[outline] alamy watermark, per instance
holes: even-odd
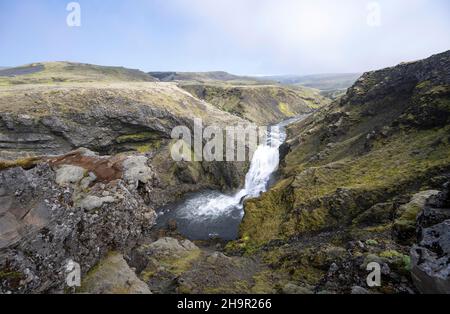
[[[381,14],[381,7],[380,3],[376,1],[372,1],[367,4],[367,9],[368,13],[367,18],[367,25],[370,27],[380,27],[382,23]]]
[[[81,27],[81,7],[79,3],[77,2],[71,2],[67,4],[66,9],[66,10],[70,12],[67,16],[66,20],[67,26],[72,27]]]
[[[72,260],[70,260],[66,263],[65,267],[66,279],[66,285],[69,287],[73,288],[80,287],[81,285],[81,269],[80,264],[77,263]]]
[[[375,262],[372,262],[367,265],[366,270],[370,272],[366,280],[368,287],[380,287],[381,285],[381,267],[379,263]]]
[[[188,126],[178,126],[174,128],[171,133],[171,138],[177,141],[171,146],[171,156],[174,161],[225,161],[232,162],[249,160],[260,144],[275,148],[278,148],[280,144],[279,137],[279,128],[276,126],[270,128],[265,126],[257,126],[252,124],[244,125],[228,126],[224,128],[214,125],[203,128],[203,123],[201,119],[196,118],[194,121],[193,133]],[[268,132],[270,129],[270,137]]]

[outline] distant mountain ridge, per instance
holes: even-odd
[[[293,87],[306,87],[316,89],[321,91],[323,96],[331,98],[335,98],[342,95],[350,86],[352,86],[361,75],[360,73],[341,73],[321,74],[301,76],[302,75],[286,75],[264,76],[242,76],[236,75],[223,71],[213,71],[211,72],[149,72],[149,75],[156,78],[161,81],[166,82],[176,81],[183,82],[193,82],[202,83],[221,82],[237,84],[247,84],[259,85],[263,84],[282,85]]]
[[[277,81],[281,84],[288,85],[299,85],[312,88],[318,89],[324,91],[343,89],[346,89],[353,85],[356,81],[361,75],[361,73],[332,73],[328,74],[319,74],[302,76],[292,75],[270,76],[264,77],[265,79]]]
[[[12,68],[0,69],[0,85],[35,84],[48,83],[57,82],[55,83],[70,82],[95,82],[116,81],[139,82],[152,82],[158,80],[143,71],[132,69],[128,69],[123,67],[103,66],[82,63],[68,62],[40,62]]]
[[[175,81],[183,81],[206,82],[218,81],[225,82],[241,82],[257,84],[267,83],[270,81],[263,79],[259,78],[250,76],[242,76],[231,74],[227,72],[223,71],[194,72],[166,72],[149,72],[148,74],[164,82]]]

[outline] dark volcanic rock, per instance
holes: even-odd
[[[417,245],[413,246],[411,250],[411,257],[413,266],[412,271],[413,278],[416,285],[422,293],[441,293],[450,294],[450,220],[447,220],[442,223],[423,230],[423,240]]]
[[[423,293],[443,293],[450,294],[450,208],[441,208],[438,206],[448,205],[449,196],[448,189],[448,183],[446,183],[444,191],[434,196],[430,197],[417,219],[419,243],[415,245],[411,248],[412,272],[412,276],[417,287]]]
[[[145,204],[138,190],[138,185],[146,185],[149,190],[154,183],[152,170],[145,164],[146,157],[129,157],[124,159],[120,179],[97,181],[96,169],[88,169],[71,164],[69,159],[60,164],[54,164],[52,169],[48,163],[43,163],[30,170],[15,168],[0,172],[0,190],[1,194],[0,227],[0,291],[5,293],[9,291],[17,293],[63,292],[65,287],[67,261],[71,260],[80,264],[83,276],[103,257],[112,250],[125,252],[134,246],[137,241],[146,234],[154,223],[156,216],[154,211]],[[90,158],[105,159],[109,157],[94,157]]]

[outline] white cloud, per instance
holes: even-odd
[[[405,58],[425,57],[430,53],[445,49],[450,45],[449,22],[449,13],[438,12],[429,5],[430,1],[420,0],[403,1],[395,0],[380,0],[382,27],[372,28],[367,23],[367,4],[374,1],[348,0],[221,0],[173,0],[172,4],[174,9],[191,18],[195,26],[190,31],[189,37],[193,47],[201,46],[205,49],[219,47],[222,56],[239,52],[244,56],[259,55],[271,64],[265,67],[260,63],[263,71],[291,72],[356,71],[389,65],[394,61],[401,61]],[[418,42],[414,34],[430,33],[430,36],[421,38],[422,43]],[[229,49],[235,49],[238,51],[227,51],[224,45],[229,45]]]

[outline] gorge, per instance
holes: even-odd
[[[426,59],[365,73],[332,101],[316,90],[220,73],[175,75],[154,74],[122,68],[62,62],[40,63],[0,71],[0,293],[268,293],[307,294],[384,293],[388,294],[449,293],[449,254],[450,106],[450,51]],[[206,126],[215,125],[222,127],[253,124],[272,125],[266,144],[258,147],[250,161],[172,160],[170,153],[176,142],[170,135],[174,127],[184,125],[193,132],[193,118],[201,118]],[[79,263],[81,272],[81,287],[68,288],[65,283],[67,261]],[[366,287],[366,265],[377,262],[382,272],[380,287]]]
[[[229,195],[216,191],[203,191],[190,196],[175,205],[168,205],[159,212],[158,225],[165,226],[170,220],[175,221],[181,234],[192,240],[205,240],[211,238],[219,238],[225,240],[235,240],[237,236],[240,223],[244,214],[243,204],[246,199],[259,197],[262,193],[266,192],[269,186],[269,182],[278,168],[280,159],[279,152],[279,148],[286,138],[285,127],[290,124],[305,118],[305,116],[290,119],[270,127],[266,139],[266,143],[259,145],[253,155],[248,173],[246,175],[244,188],[233,195]]]

